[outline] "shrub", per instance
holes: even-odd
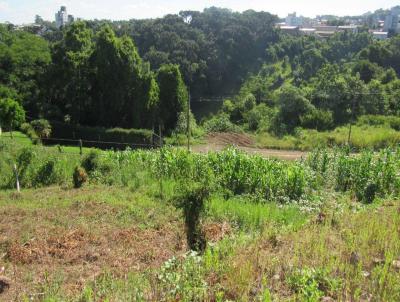
[[[177,125],[174,131],[175,134],[186,134],[187,132],[187,113],[185,112],[180,112],[178,118]],[[190,112],[190,118],[189,116],[190,124],[190,129],[191,135],[195,136],[197,135],[202,131],[199,131],[194,115]]]
[[[334,122],[332,112],[318,109],[315,109],[300,117],[301,126],[305,128],[314,129],[322,131],[332,129]]]
[[[31,139],[34,144],[37,144],[39,140],[39,138],[36,133],[31,124],[27,123],[23,123],[20,127],[20,131],[26,135]]]
[[[40,139],[47,138],[49,138],[51,134],[52,130],[50,123],[46,120],[44,119],[38,119],[40,120],[35,120],[30,123],[36,134]]]
[[[43,186],[47,186],[58,183],[58,177],[56,169],[56,164],[55,160],[51,159],[47,161],[46,161],[39,169],[33,182],[33,183],[35,187]]]
[[[327,271],[320,269],[312,269],[306,268],[295,272],[288,278],[288,282],[292,289],[298,294],[301,301],[305,301],[314,302],[320,301],[324,295],[328,295],[339,290],[340,282],[336,279],[329,277]]]
[[[31,164],[33,160],[35,157],[34,149],[31,147],[26,147],[22,149],[18,152],[17,158],[17,162],[19,178],[21,183],[21,185],[26,185],[24,184],[28,181],[27,172],[28,168]]]
[[[74,170],[73,176],[73,180],[74,188],[79,188],[81,187],[87,182],[88,176],[84,168],[77,166]]]
[[[242,130],[237,126],[232,123],[229,118],[226,114],[221,114],[215,116],[208,120],[204,123],[204,128],[205,128],[207,132],[242,132]]]
[[[100,165],[99,154],[97,151],[92,150],[83,160],[82,163],[82,167],[89,173],[94,172],[94,171],[99,169]]]
[[[364,125],[375,126],[387,126],[397,131],[400,131],[400,117],[394,116],[373,115],[365,115],[359,117],[357,123],[360,126]]]
[[[197,183],[189,185],[183,185],[179,194],[175,199],[176,203],[179,208],[182,208],[184,213],[187,238],[188,245],[192,250],[200,252],[204,252],[206,245],[206,239],[201,227],[201,215],[204,210],[206,200],[210,197],[210,192],[207,186]]]
[[[222,107],[222,111],[227,114],[229,115],[234,111],[235,107],[235,106],[231,100],[227,99],[225,100],[224,101]]]

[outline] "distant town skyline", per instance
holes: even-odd
[[[398,0],[379,0],[350,1],[338,0],[329,2],[318,0],[303,1],[285,0],[276,1],[264,0],[250,0],[246,1],[230,0],[217,0],[213,1],[207,0],[186,1],[182,0],[151,0],[143,1],[115,0],[111,1],[99,0],[66,0],[62,1],[38,0],[0,0],[0,22],[9,22],[17,24],[33,22],[35,15],[40,15],[44,20],[54,21],[54,15],[62,5],[68,6],[68,11],[75,16],[85,19],[100,19],[123,20],[161,17],[169,13],[175,14],[182,10],[197,10],[202,11],[204,8],[214,6],[227,8],[237,11],[243,11],[249,9],[253,9],[259,11],[265,11],[276,14],[280,17],[284,17],[289,13],[295,12],[306,17],[313,17],[326,14],[342,16],[349,15],[360,15],[369,11],[374,11],[381,8],[387,9],[400,4]]]

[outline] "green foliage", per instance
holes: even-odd
[[[25,31],[20,31],[7,29],[5,25],[0,25],[0,88],[0,98],[11,98],[18,101],[30,115],[37,115],[40,110],[40,105],[42,98],[41,92],[43,83],[42,79],[46,72],[46,68],[50,62],[50,52],[48,43],[43,38]],[[8,91],[5,96],[4,85]]]
[[[29,137],[34,144],[38,144],[40,141],[40,140],[34,129],[30,123],[23,123],[20,127],[20,131],[28,137]]]
[[[51,134],[52,130],[50,123],[47,120],[43,119],[38,119],[40,120],[35,120],[30,123],[30,124],[32,127],[38,138],[39,137],[41,139],[45,138],[49,138]]]
[[[215,116],[205,121],[203,125],[206,131],[210,133],[215,132],[242,132],[242,130],[237,126],[232,123],[229,118],[230,117],[225,114],[222,114]]]
[[[400,117],[396,116],[392,116],[372,115],[364,115],[359,117],[357,121],[357,125],[361,126],[365,125],[374,126],[386,126],[391,128],[397,131],[400,131]]]
[[[375,154],[365,151],[356,156],[349,155],[345,150],[340,150],[334,153],[326,153],[326,151],[316,151],[311,154],[309,158],[309,164],[315,171],[319,173],[324,180],[325,185],[329,185],[340,191],[349,191],[353,192],[358,200],[365,203],[369,203],[373,202],[376,196],[384,196],[388,194],[392,194],[397,195],[400,189],[400,184],[399,179],[395,171],[398,169],[399,157],[398,150],[393,150],[389,148]]]
[[[108,129],[100,127],[93,127],[69,125],[68,124],[53,122],[52,125],[52,136],[64,139],[79,139],[91,141],[91,143],[86,143],[86,146],[90,147],[105,148],[125,148],[125,145],[119,146],[112,142],[121,143],[127,143],[145,145],[152,145],[152,131],[143,129],[126,129],[118,128]],[[98,143],[94,142],[97,140],[105,142],[110,142],[110,144]],[[56,143],[61,143],[57,141]],[[68,143],[67,141],[63,143]]]
[[[208,285],[204,277],[205,272],[204,267],[204,259],[195,252],[186,253],[184,260],[180,260],[174,257],[165,262],[161,268],[158,277],[165,296],[163,297],[166,301],[180,299],[183,301],[203,301],[207,294]]]
[[[333,278],[329,276],[326,270],[320,269],[312,269],[306,268],[293,273],[288,279],[288,282],[292,289],[297,293],[299,298],[303,301],[312,302],[316,302],[321,301],[322,296],[329,296],[330,293],[335,292],[339,289],[340,284],[338,280]]]
[[[157,76],[157,80],[160,90],[159,110],[158,120],[168,132],[177,126],[179,114],[181,112],[185,112],[187,107],[188,97],[188,93],[180,72],[178,65],[163,65],[158,71]]]
[[[300,117],[300,123],[303,128],[315,129],[321,131],[329,130],[332,129],[334,123],[333,118],[332,112],[318,109],[315,109],[305,114]]]
[[[89,154],[85,156],[85,157],[82,161],[82,166],[83,168],[86,172],[91,173],[99,169],[100,167],[100,155],[98,151],[92,150]]]
[[[192,184],[182,184],[178,196],[175,197],[175,202],[178,207],[183,209],[185,219],[186,231],[188,246],[193,250],[202,253],[205,251],[207,242],[201,227],[201,218],[205,208],[205,204],[209,198],[210,194],[210,191],[207,185],[198,183],[194,183]]]
[[[59,175],[57,171],[56,162],[54,159],[50,159],[46,161],[45,161],[42,166],[40,166],[33,181],[33,185],[34,187],[47,186],[59,183]]]
[[[19,127],[25,120],[25,112],[21,105],[17,102],[14,100],[8,98],[6,99],[0,99],[0,128],[3,124],[5,126],[12,131],[14,129]]]
[[[281,128],[279,129],[275,129],[276,134],[283,130],[292,133],[296,127],[300,126],[301,116],[308,114],[314,110],[314,106],[303,95],[302,91],[295,87],[289,85],[283,87],[279,92],[277,97],[279,106],[278,112],[276,118],[275,127],[278,123]]]

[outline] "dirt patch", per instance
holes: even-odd
[[[207,137],[207,141],[209,144],[222,145],[232,145],[246,147],[254,147],[255,143],[255,142],[252,138],[252,137],[246,134],[236,133],[210,133]]]
[[[230,225],[228,223],[224,222],[225,223],[210,223],[203,226],[203,230],[205,234],[207,241],[212,242],[216,242],[221,240],[232,233],[232,229]]]

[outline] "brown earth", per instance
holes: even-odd
[[[257,148],[255,142],[253,138],[247,134],[231,133],[210,133],[206,138],[206,144],[193,146],[192,149],[194,152],[205,153],[212,151],[220,151],[224,149],[229,146],[234,146],[250,154],[256,154],[268,158],[275,158],[287,160],[297,160],[305,157],[307,153],[299,151],[279,150],[270,149],[262,148]]]
[[[158,268],[166,261],[174,256],[181,257],[188,251],[183,218],[180,212],[168,205],[164,205],[155,212],[154,205],[135,201],[136,197],[131,193],[111,188],[84,188],[80,190],[65,190],[58,188],[48,188],[25,192],[19,195],[0,193],[0,301],[20,301],[25,297],[37,302],[50,285],[57,283],[58,278],[62,280],[61,291],[72,296],[79,294],[85,286],[106,272],[117,278],[124,278],[131,273],[138,273]],[[203,227],[209,242],[215,242],[230,234],[232,228],[227,224],[208,223]]]

